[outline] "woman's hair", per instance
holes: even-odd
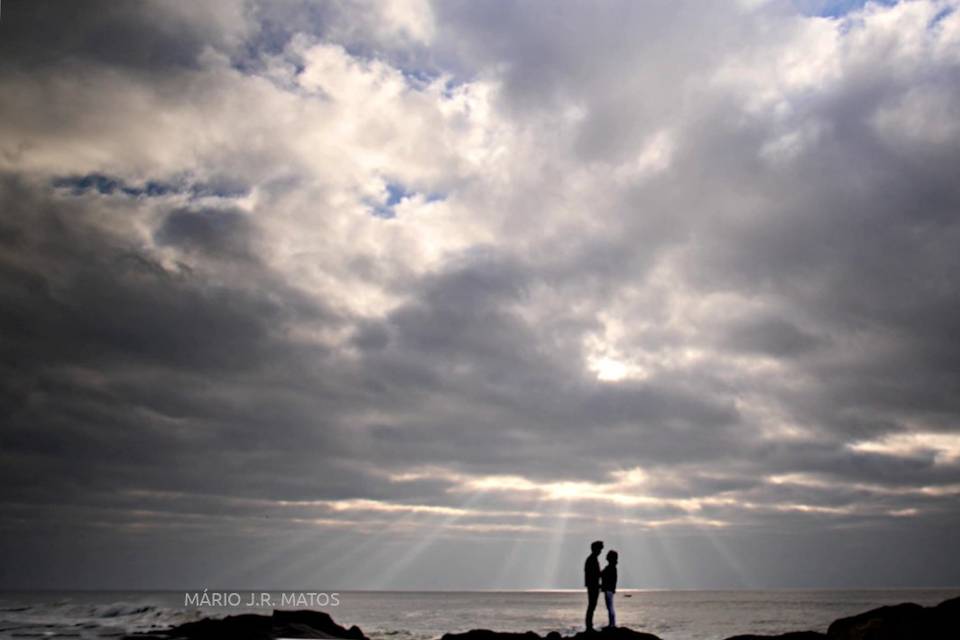
[[[606,559],[611,563],[616,564],[618,560],[618,552],[614,550],[610,550],[606,555]]]

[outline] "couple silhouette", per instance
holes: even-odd
[[[586,615],[586,631],[593,631],[593,617],[600,591],[603,591],[608,615],[608,623],[607,628],[616,628],[616,621],[614,603],[614,595],[616,590],[618,555],[617,551],[611,549],[606,556],[607,564],[601,572],[598,558],[604,546],[603,541],[594,541],[591,545],[591,554],[587,557],[584,567],[585,585],[587,590],[588,600]]]

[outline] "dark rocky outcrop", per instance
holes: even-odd
[[[832,622],[826,634],[810,631],[793,632],[777,635],[737,635],[726,640],[960,640],[960,598],[953,598],[933,607],[925,607],[912,603],[883,607]],[[332,640],[369,640],[357,626],[345,628],[335,623],[327,613],[309,610],[293,611],[274,610],[272,615],[245,614],[216,619],[206,619],[177,626],[167,630],[129,636],[126,640],[274,640],[278,638],[312,638]],[[656,636],[621,627],[574,634],[566,638],[554,631],[543,637],[533,632],[501,632],[483,629],[477,629],[461,633],[446,633],[441,640],[662,640]]]
[[[935,607],[924,607],[911,603],[883,607],[850,617],[837,620],[831,624],[828,630],[829,640],[960,640],[960,597],[942,602]]]
[[[327,613],[309,610],[292,611],[274,610],[271,615],[245,614],[225,617],[220,619],[206,618],[202,620],[176,626],[167,630],[129,636],[125,640],[272,640],[276,638],[301,638],[355,640],[369,640],[356,625],[347,629],[337,624]]]
[[[538,634],[532,631],[522,632],[501,632],[484,629],[476,629],[465,632],[459,633],[445,633],[440,640],[544,640]],[[549,635],[547,640],[553,640]]]
[[[925,607],[911,603],[882,607],[850,617],[836,620],[830,625],[826,634],[808,631],[769,636],[765,635],[743,635],[731,637],[725,640],[960,640],[960,597],[942,602],[935,607]]]
[[[791,632],[775,635],[739,635],[728,638],[725,640],[827,640],[828,636],[822,633],[811,631],[801,631],[797,632]]]
[[[606,628],[591,632],[580,632],[572,636],[563,637],[557,632],[551,632],[544,638],[531,631],[523,633],[509,632],[499,632],[481,629],[460,633],[448,633],[443,635],[441,640],[662,640],[657,636],[647,633],[637,632],[625,627],[619,627],[614,629]]]

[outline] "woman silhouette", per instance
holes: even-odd
[[[614,596],[616,589],[618,573],[617,575],[618,552],[614,550],[610,550],[606,556],[607,564],[601,572],[600,579],[601,585],[600,587],[604,594],[605,602],[608,613],[608,628],[616,628],[616,621],[614,605]]]

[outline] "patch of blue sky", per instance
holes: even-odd
[[[937,26],[942,20],[951,15],[954,11],[954,7],[948,6],[938,11],[930,21],[928,28],[933,28]]]
[[[381,204],[373,203],[370,209],[372,215],[377,218],[388,219],[396,218],[396,213],[393,207],[391,207]]]
[[[89,191],[94,190],[102,194],[112,194],[121,189],[122,183],[118,180],[102,174],[95,173],[82,176],[74,176],[54,178],[52,182],[53,186],[57,188],[69,189],[75,195],[80,195]]]
[[[388,195],[386,201],[386,205],[390,207],[400,203],[403,199],[411,197],[416,194],[415,192],[409,191],[401,184],[397,183],[388,183],[386,188]]]
[[[239,198],[246,197],[250,192],[249,188],[238,183],[222,182],[217,182],[213,183],[199,183],[192,185],[189,190],[191,197],[198,198],[206,197],[229,198]]]
[[[805,15],[835,18],[840,18],[860,9],[869,2],[882,5],[891,6],[897,4],[897,0],[793,0],[793,4],[799,11]]]
[[[400,68],[401,71],[408,86],[421,91],[425,89],[438,79],[441,75],[439,71],[419,68]]]
[[[460,87],[468,83],[469,81],[465,79],[459,79],[451,77],[444,84],[442,94],[444,98],[449,99],[453,97],[456,90]]]
[[[176,181],[172,182],[149,180],[140,185],[131,184],[118,177],[97,173],[83,175],[63,176],[52,179],[52,185],[56,188],[68,190],[75,197],[91,192],[107,195],[124,195],[135,198],[144,197],[159,197],[175,193],[187,194],[191,199],[209,197],[232,198],[244,197],[249,194],[249,189],[244,186],[226,181],[190,184],[186,181]]]
[[[397,217],[395,207],[405,200],[416,197],[419,193],[409,189],[401,183],[393,182],[388,182],[386,186],[386,197],[383,201],[369,203],[372,215],[380,218],[389,219]],[[430,203],[445,200],[447,195],[440,192],[430,192],[424,196],[425,202]]]
[[[386,198],[381,202],[375,202],[371,204],[371,212],[376,217],[387,219],[396,217],[395,207],[405,199],[413,197],[416,193],[408,190],[400,183],[389,182],[386,187]]]
[[[157,197],[178,191],[174,185],[166,183],[153,181],[147,181],[142,188],[125,186],[121,189],[128,195],[137,196]]]

